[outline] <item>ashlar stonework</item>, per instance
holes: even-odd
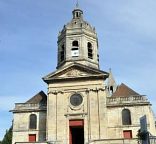
[[[34,143],[43,144],[118,144],[137,144],[137,133],[140,128],[139,118],[146,115],[147,119],[147,124],[148,130],[152,135],[156,135],[155,121],[153,112],[151,108],[151,105],[146,96],[139,94],[124,84],[117,85],[111,71],[106,72],[99,69],[98,38],[94,27],[93,27],[83,19],[83,11],[77,7],[73,11],[73,17],[71,21],[65,25],[59,33],[58,40],[58,56],[57,69],[43,78],[43,82],[47,83],[48,89],[47,95],[42,91],[37,94],[25,103],[17,103],[12,111],[14,116],[13,125],[13,139],[12,144],[36,144]]]

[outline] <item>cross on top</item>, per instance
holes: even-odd
[[[80,7],[79,6],[79,0],[77,0],[76,4],[76,8]]]

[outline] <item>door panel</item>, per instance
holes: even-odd
[[[69,133],[70,144],[84,144],[84,124],[83,120],[70,120],[69,123],[70,135]]]

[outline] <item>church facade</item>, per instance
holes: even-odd
[[[121,85],[117,85],[114,79],[111,71],[107,72],[100,70],[99,66],[98,39],[95,29],[87,22],[83,19],[83,10],[76,8],[72,11],[73,17],[71,21],[64,26],[58,37],[58,57],[57,70],[42,78],[44,82],[47,83],[48,89],[47,95],[42,91],[40,92],[24,103],[17,103],[12,111],[14,116],[13,121],[13,139],[12,144],[24,144],[31,143],[47,144],[45,143],[54,144],[137,144],[137,134],[140,127],[140,117],[146,115],[147,119],[147,124],[148,130],[152,135],[156,135],[155,121],[153,111],[152,113],[151,105],[146,96],[141,95],[136,92],[123,83]]]

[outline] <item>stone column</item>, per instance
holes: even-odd
[[[102,139],[107,138],[107,114],[106,101],[107,97],[106,92],[106,90],[102,88],[103,89],[99,89],[98,92],[99,107],[99,126],[100,126],[99,130],[100,132],[99,139]]]
[[[56,101],[57,96],[57,92],[55,91],[49,91],[48,95],[48,99],[47,112],[47,140],[50,141],[56,141],[57,139],[57,126],[56,128],[57,124],[57,106],[56,108],[57,99]]]

